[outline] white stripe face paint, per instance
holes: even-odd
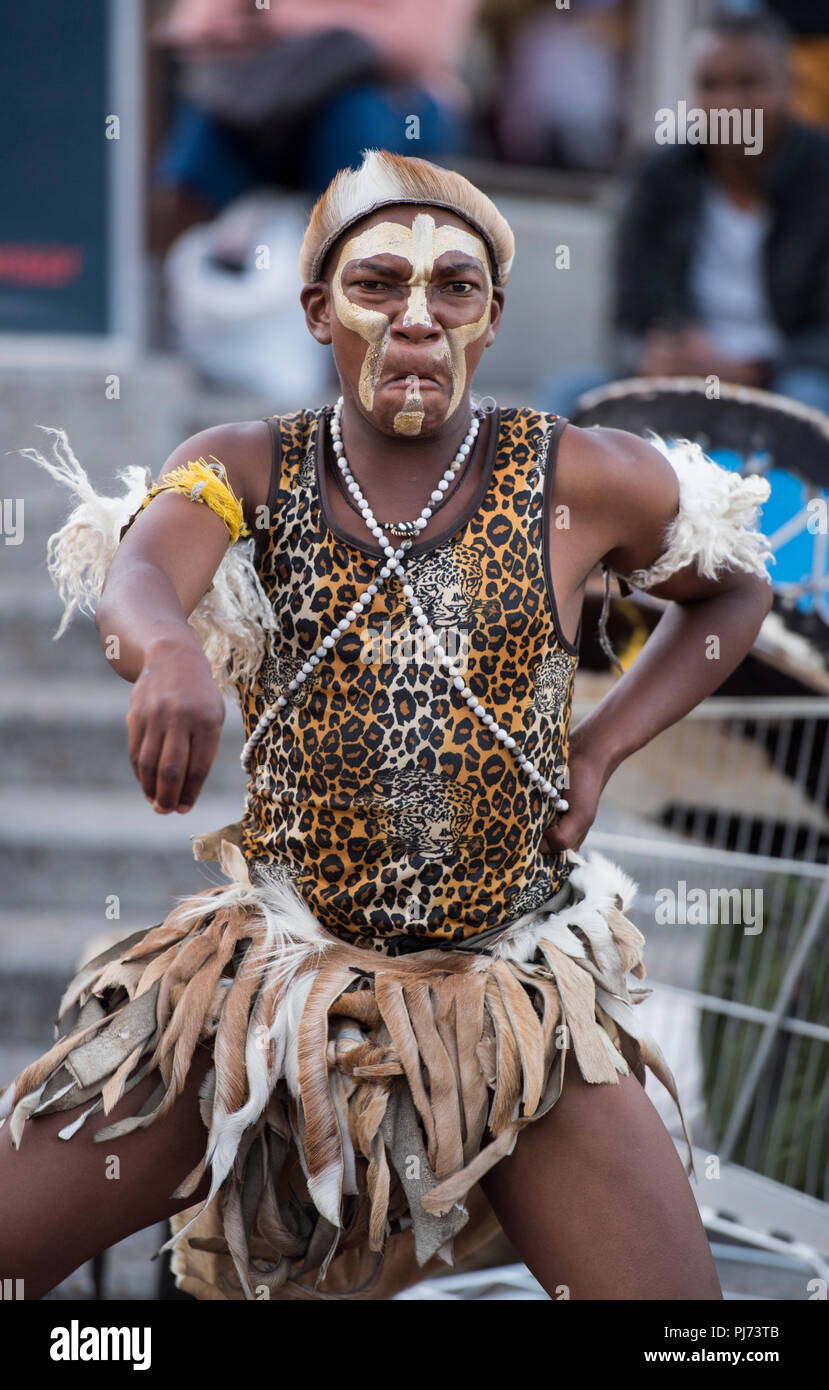
[[[435,257],[440,253],[435,248],[435,223],[433,217],[419,213],[415,218],[411,229],[404,229],[409,231],[411,247],[408,257],[412,265],[412,272],[407,282],[410,289],[406,310],[403,320],[403,327],[418,324],[428,327],[433,327],[427,304],[426,293]]]
[[[492,286],[486,246],[480,237],[448,223],[438,227],[430,214],[417,214],[411,227],[395,222],[381,222],[349,239],[343,247],[332,281],[333,307],[343,326],[359,334],[368,343],[358,382],[358,395],[367,412],[373,411],[375,394],[383,369],[390,332],[391,317],[353,302],[342,286],[342,274],[349,261],[389,253],[407,260],[412,270],[406,282],[409,290],[402,325],[434,327],[427,303],[427,290],[436,259],[446,251],[462,252],[480,261],[486,281],[486,304],[479,319],[443,330],[443,340],[437,355],[448,362],[453,388],[443,419],[454,413],[466,387],[465,347],[485,333],[490,321]],[[419,434],[425,411],[416,377],[408,380],[404,406],[393,419],[396,433]]]

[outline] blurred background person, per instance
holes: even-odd
[[[762,142],[756,153],[746,153],[747,128],[731,143],[677,143],[653,152],[636,168],[626,190],[615,238],[613,322],[616,334],[610,363],[563,371],[545,384],[541,392],[547,408],[570,414],[580,393],[620,376],[718,376],[722,381],[766,388],[829,411],[829,137],[792,115],[793,89],[787,32],[775,15],[760,13],[715,15],[694,37],[691,105],[704,111],[743,110],[762,113]]]
[[[619,156],[623,132],[624,56],[629,36],[630,7],[625,0],[579,0],[578,7],[568,13],[536,0],[516,25],[514,7],[509,6],[504,17],[516,26],[504,37],[506,47],[496,125],[498,152],[503,159],[525,165],[541,164],[562,169],[610,171]]]
[[[172,123],[155,163],[152,220],[154,249],[164,251],[179,230],[210,217],[238,197],[263,186],[302,191],[312,202],[340,168],[358,164],[363,147],[376,146],[429,158],[463,151],[468,142],[468,93],[457,71],[479,9],[479,0],[389,0],[380,7],[371,0],[271,0],[267,8],[255,8],[246,0],[177,0],[152,32],[153,42],[171,50],[178,68]]]
[[[246,0],[178,0],[150,31],[152,41],[172,55],[174,91],[171,122],[154,162],[151,196],[151,247],[163,259],[160,321],[176,347],[206,380],[263,392],[321,392],[334,377],[330,356],[308,341],[294,284],[296,258],[310,206],[340,168],[359,164],[365,146],[432,158],[461,152],[467,145],[469,95],[457,70],[480,0],[393,0],[379,8],[372,0],[271,0],[267,8],[256,8]]]

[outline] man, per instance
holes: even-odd
[[[829,411],[829,138],[791,117],[792,85],[786,30],[773,15],[731,15],[710,20],[695,36],[691,55],[693,88],[688,107],[707,113],[707,140],[661,146],[638,169],[627,192],[616,237],[614,326],[618,332],[611,372],[586,369],[563,372],[542,397],[548,406],[570,412],[580,392],[619,376],[717,376],[724,382],[760,387]],[[738,128],[718,116],[717,112],[740,112]]]
[[[247,1297],[259,1281],[287,1298],[315,1271],[333,1294],[365,1281],[372,1259],[413,1235],[419,1265],[449,1255],[482,1191],[521,1255],[549,1292],[566,1283],[573,1298],[719,1298],[717,1279],[695,1203],[672,1142],[643,1091],[644,1061],[673,1089],[662,1055],[633,1020],[624,972],[640,973],[641,936],[623,914],[630,882],[567,854],[582,842],[612,770],[716,688],[748,651],[771,602],[756,535],[735,519],[752,487],[699,460],[709,486],[701,506],[690,472],[643,441],[619,431],[584,432],[517,408],[470,419],[469,387],[482,355],[496,339],[514,247],[510,228],[488,199],[455,172],[371,150],[358,171],[344,170],[314,208],[302,252],[302,300],[310,333],[333,349],[343,395],[335,410],[297,411],[278,422],[281,458],[271,452],[273,428],[258,421],[211,427],[176,448],[112,557],[95,621],[120,675],[135,684],[128,719],[130,760],[144,794],[160,814],[186,813],[197,801],[217,746],[224,708],[215,681],[227,651],[211,662],[189,623],[211,585],[227,598],[228,536],[260,526],[256,570],[279,634],[274,658],[252,660],[240,679],[250,788],[241,827],[224,827],[220,857],[239,886],[197,898],[119,957],[117,947],[68,992],[113,1010],[128,1039],[91,1063],[84,1043],[61,1042],[20,1079],[0,1141],[4,1256],[35,1297],[93,1253],[138,1228],[177,1214],[222,1191],[226,1202],[193,1219],[207,1250],[229,1252]],[[672,602],[638,661],[570,737],[567,729],[585,580],[600,559]],[[276,1176],[298,1148],[309,1197],[286,1218],[253,1159],[269,1143]],[[368,622],[425,637],[421,653],[361,659]],[[111,1132],[72,1106],[83,1076],[108,1074]],[[89,502],[56,540],[57,568],[69,584],[75,546],[102,517]],[[129,1181],[106,1189],[92,1129],[128,1161]],[[534,954],[542,927],[521,906],[556,908],[579,880],[583,899],[550,917],[545,966]],[[288,913],[268,874],[282,863],[305,900]],[[443,610],[466,624],[466,662],[448,651]],[[56,1223],[47,1198],[58,1181],[73,1199]],[[118,1086],[140,1061],[156,1068],[123,1097]],[[410,1282],[387,1253],[385,1296]],[[209,1122],[212,1184],[195,1163]],[[192,1255],[191,1290],[219,1280]],[[568,802],[552,780],[558,756],[568,762]],[[152,986],[161,990],[149,1021],[138,1017]],[[42,1093],[65,1113],[36,1113]],[[544,1000],[543,1023],[528,1001],[531,988]],[[213,458],[220,481],[190,460]],[[719,637],[720,661],[708,661],[711,633]]]

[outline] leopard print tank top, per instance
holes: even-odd
[[[284,871],[326,928],[357,944],[384,950],[396,941],[457,942],[518,917],[549,899],[568,879],[566,853],[542,853],[539,839],[554,817],[552,806],[475,715],[423,645],[408,606],[417,601],[449,654],[458,655],[465,681],[549,780],[563,786],[577,649],[561,635],[546,550],[551,480],[563,419],[527,408],[495,410],[478,494],[450,533],[415,542],[402,559],[415,597],[407,600],[394,574],[282,708],[257,749],[242,826],[242,849],[254,877],[259,864]],[[365,544],[346,538],[327,510],[327,481],[335,467],[329,425],[332,406],[273,417],[274,457],[265,530],[254,532],[257,572],[274,611],[280,634],[253,681],[239,684],[246,735],[374,578],[385,558],[367,529]]]

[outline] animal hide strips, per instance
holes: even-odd
[[[395,957],[353,946],[325,931],[285,875],[265,867],[252,882],[239,847],[226,839],[219,848],[227,883],[185,899],[160,924],[126,937],[80,967],[61,1000],[54,1047],[24,1070],[0,1102],[16,1146],[29,1116],[85,1107],[60,1134],[69,1140],[92,1113],[111,1110],[125,1091],[155,1068],[161,1083],[139,1113],[99,1129],[95,1142],[111,1141],[164,1115],[181,1092],[197,1043],[209,1043],[213,1058],[199,1097],[208,1138],[202,1160],[172,1195],[186,1199],[210,1171],[209,1196],[172,1219],[173,1267],[180,1287],[204,1299],[386,1298],[476,1248],[499,1228],[478,1181],[514,1147],[522,1127],[547,1113],[560,1096],[566,1066],[575,1066],[591,1084],[617,1084],[620,1075],[654,1072],[675,1101],[693,1160],[672,1074],[658,1046],[639,1022],[635,1005],[650,991],[627,986],[627,975],[643,980],[642,935],[626,915],[637,887],[626,874],[596,853],[587,861],[571,850],[572,902],[554,912],[534,909],[481,950],[424,949]]]
[[[769,580],[766,563],[774,558],[767,538],[756,527],[759,509],[770,495],[770,483],[759,475],[742,476],[724,468],[706,456],[699,444],[686,440],[670,443],[651,433],[650,442],[668,459],[679,481],[678,513],[665,533],[665,552],[647,569],[639,569],[624,578],[643,591],[652,588],[695,561],[699,575],[715,579],[723,568],[749,571]]]
[[[140,507],[153,481],[149,471],[134,465],[123,468],[118,475],[125,489],[120,497],[98,495],[73,452],[64,430],[44,427],[52,437],[51,459],[30,448],[19,452],[38,464],[79,499],[61,528],[48,539],[47,568],[65,609],[54,638],[62,636],[75,609],[94,614],[123,527]],[[195,607],[188,620],[205,653],[220,691],[229,691],[236,680],[252,680],[270,649],[270,639],[276,628],[274,615],[252,562],[252,538],[229,546],[214,576],[211,587]]]

